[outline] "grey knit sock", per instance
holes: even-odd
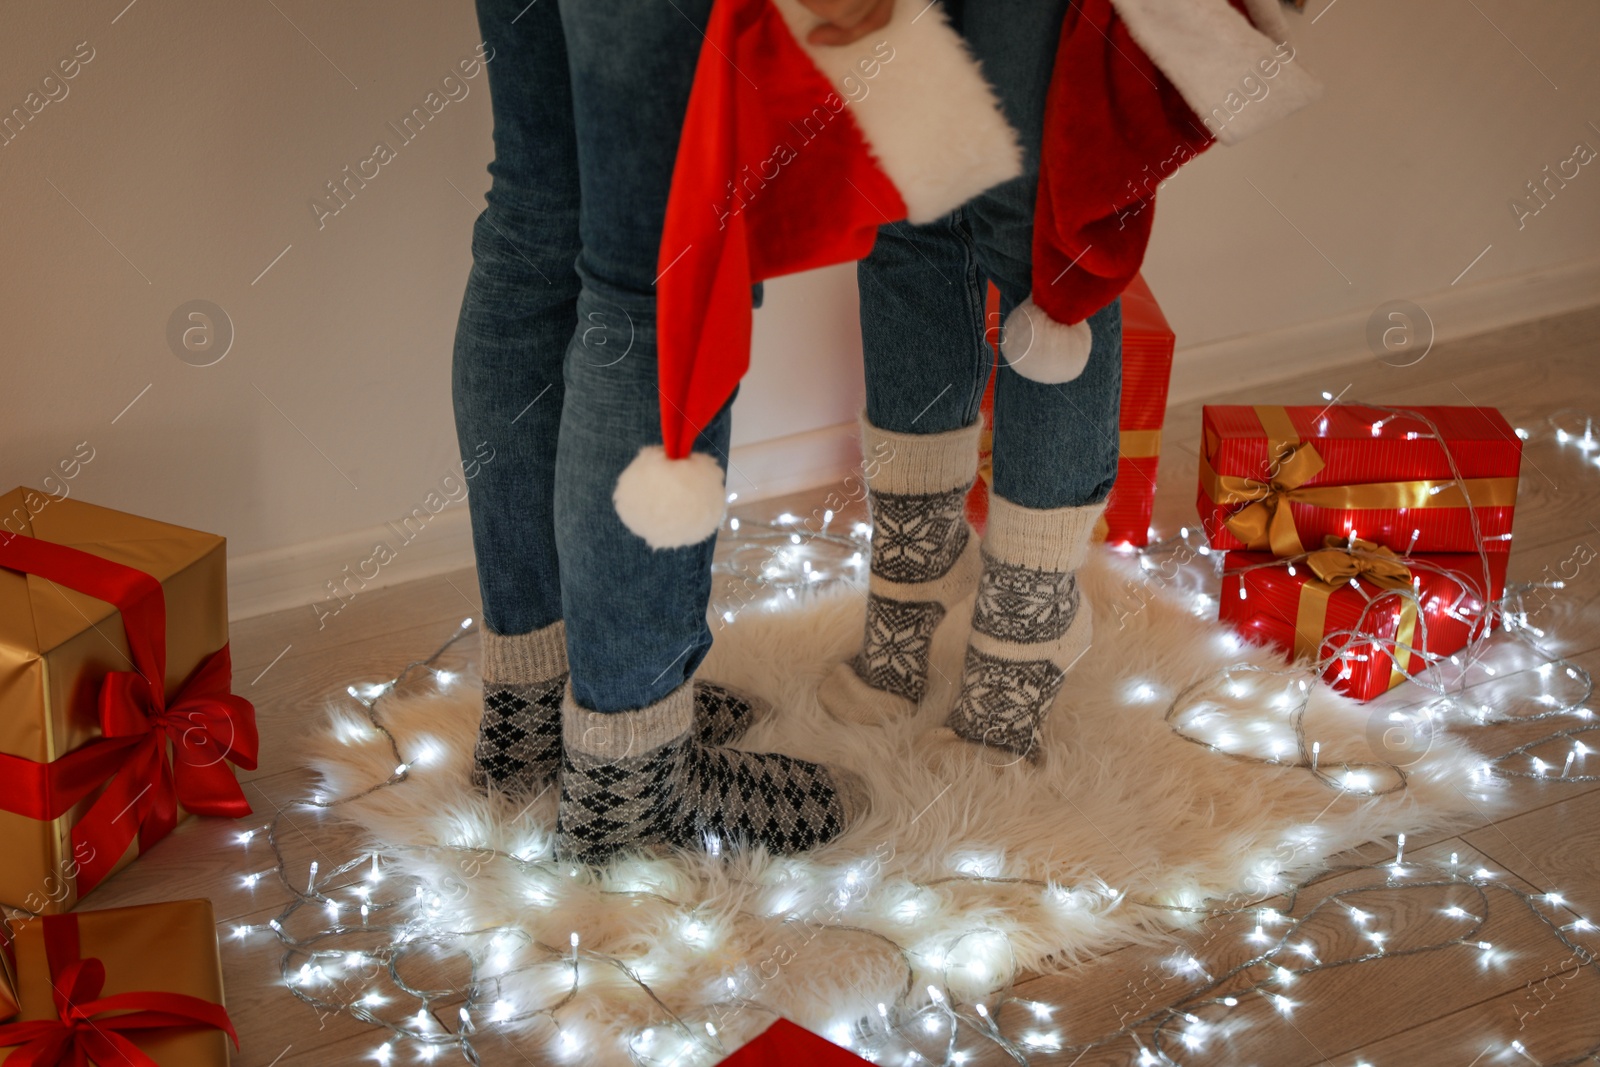
[[[552,776],[559,760],[561,738],[559,709],[568,671],[563,621],[558,621],[528,634],[502,635],[485,628],[482,633],[484,710],[474,754],[472,781],[477,787],[515,795],[527,792]]]
[[[873,426],[862,418],[864,453],[871,459],[867,479],[873,530],[866,621],[862,649],[851,661],[837,666],[819,688],[819,700],[835,718],[870,724],[911,712],[924,695],[933,634],[952,606],[971,591],[979,566],[978,539],[964,515],[965,498],[977,474],[979,423],[951,432],[921,435],[892,433]]]
[[[474,786],[518,798],[553,782],[559,769],[561,748],[561,702],[569,678],[563,622],[559,621],[529,634],[503,635],[483,630],[483,672],[484,708],[471,776]],[[695,719],[699,735],[706,744],[721,745],[738,739],[770,709],[751,695],[710,682],[696,681],[694,688]]]
[[[924,743],[936,749],[948,741],[975,742],[1016,757],[1039,758],[1039,732],[1071,666],[1087,651],[1092,638],[1092,611],[1083,603],[1075,573],[1086,557],[1089,540],[1104,504],[1031,510],[992,494],[988,529],[983,548],[983,569],[975,604],[960,693],[944,730],[934,732]]]
[[[804,851],[837,837],[865,808],[865,789],[855,775],[782,755],[743,752],[704,744],[695,734],[691,682],[656,703],[635,711],[603,714],[579,707],[567,689],[562,710],[563,750],[558,829],[567,848],[581,859],[596,863],[623,849],[663,844],[686,848],[706,847],[708,843],[759,845],[779,854]]]

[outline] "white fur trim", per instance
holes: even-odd
[[[1087,365],[1092,345],[1092,333],[1087,321],[1069,325],[1053,319],[1031,300],[1031,296],[1007,315],[1002,336],[1001,351],[1007,363],[1021,376],[1045,384],[1060,384],[1077,378]]]
[[[662,446],[645,446],[619,476],[613,496],[614,507],[625,526],[656,550],[696,545],[713,534],[721,524],[725,508],[724,473],[713,456],[694,452],[683,460],[669,460]]]
[[[812,46],[805,36],[823,21],[795,0],[773,0],[800,46],[846,102],[873,155],[902,195],[912,224],[932,221],[987,189],[1022,173],[1022,149],[992,90],[960,37],[948,26],[942,8],[919,2],[897,3],[887,26],[843,47]]]
[[[1281,17],[1264,14],[1267,4],[1261,0],[1248,4],[1261,26],[1261,31],[1224,0],[1112,0],[1132,36],[1219,142],[1230,145],[1308,104],[1320,95],[1321,86],[1304,68],[1292,50],[1280,51],[1280,42],[1285,40],[1286,26]],[[1268,78],[1261,63],[1276,71]]]

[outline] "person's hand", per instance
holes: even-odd
[[[838,46],[850,43],[888,24],[893,11],[894,0],[800,0],[803,6],[827,20],[808,34],[807,42],[814,45]]]

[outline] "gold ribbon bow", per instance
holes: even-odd
[[[1382,482],[1340,486],[1303,486],[1326,465],[1310,442],[1303,441],[1284,407],[1263,405],[1254,408],[1266,434],[1272,465],[1265,480],[1217,473],[1203,454],[1200,461],[1201,486],[1212,501],[1221,506],[1246,505],[1224,519],[1226,528],[1252,551],[1270,551],[1281,558],[1305,553],[1289,504],[1340,510],[1392,510],[1431,507],[1505,507],[1514,505],[1518,479],[1511,477]]]
[[[1411,591],[1413,576],[1405,561],[1388,548],[1357,539],[1347,543],[1331,535],[1325,538],[1325,547],[1306,555],[1305,563],[1318,580],[1308,580],[1302,588],[1297,609],[1295,649],[1296,656],[1317,659],[1324,636],[1329,599],[1334,592],[1358,578],[1384,590]],[[1391,688],[1405,678],[1416,628],[1417,599],[1404,596],[1394,643],[1393,657],[1394,665],[1389,684]]]

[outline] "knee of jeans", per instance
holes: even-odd
[[[586,278],[578,293],[575,332],[566,352],[564,370],[567,387],[581,394],[587,390],[615,390],[629,388],[655,394],[657,369],[654,309],[653,299],[640,301],[594,285]]]

